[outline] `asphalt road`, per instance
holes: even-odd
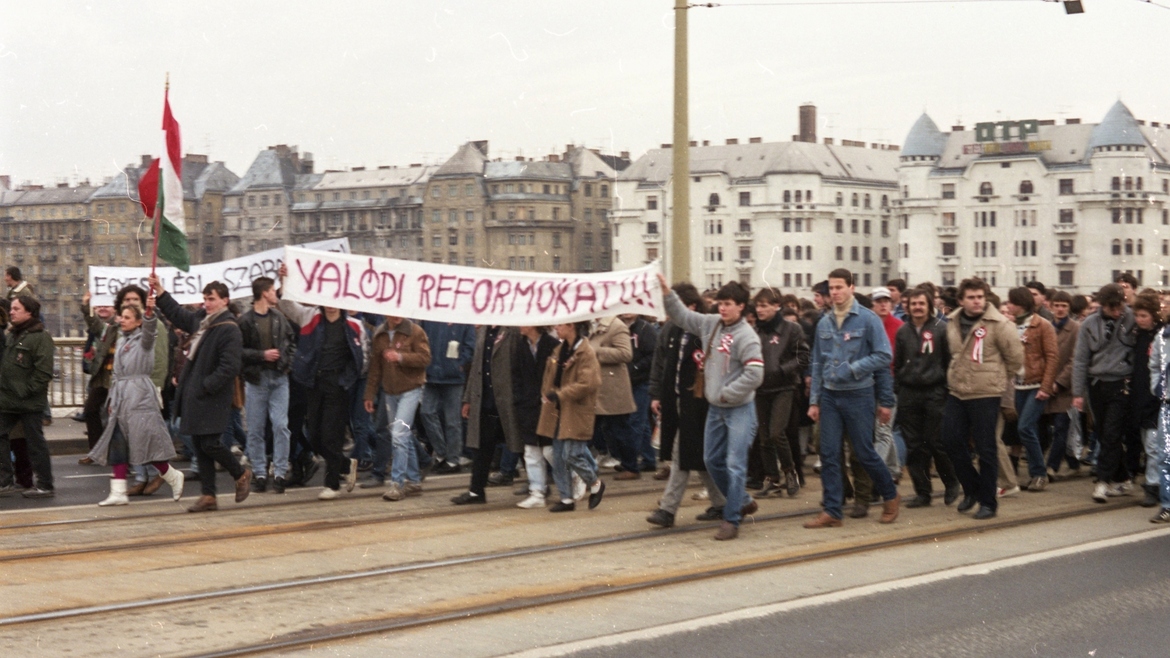
[[[1170,548],[1170,536],[1061,557],[1025,565],[792,611],[588,651],[576,655],[594,657],[774,656],[957,657],[1068,657],[1117,658],[1170,656],[1170,570],[1166,569]]]

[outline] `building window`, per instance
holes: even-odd
[[[853,234],[857,234],[859,231],[859,220],[853,218],[850,223],[850,232]]]
[[[859,248],[854,245],[851,249],[851,261],[859,261]]]
[[[609,197],[609,186],[606,184],[601,184],[599,187],[601,197]]]
[[[475,243],[475,234],[472,232],[467,232],[465,235],[465,246],[469,247],[473,247]]]
[[[785,218],[782,223],[782,227],[783,232],[791,232],[791,219]]]
[[[786,245],[783,249],[783,260],[791,260],[791,247]]]
[[[646,209],[651,210],[656,210],[658,207],[658,201],[656,196],[651,195],[647,197],[646,202]]]
[[[952,212],[947,212],[942,214],[942,226],[947,227],[952,227],[956,226],[956,213]]]
[[[982,182],[980,186],[979,192],[980,196],[989,196],[993,194],[993,185],[989,182]]]
[[[844,233],[844,220],[841,218],[837,218],[835,228],[836,226],[836,233]]]
[[[647,228],[647,234],[652,235],[657,235],[659,231],[658,226],[658,222],[647,222],[646,226]]]
[[[738,197],[740,206],[751,206],[751,195],[750,191],[740,191]]]
[[[889,220],[881,220],[881,233],[882,237],[889,237]]]
[[[1074,183],[1073,179],[1059,179],[1059,195],[1069,195],[1074,194]]]
[[[1071,209],[1061,209],[1059,212],[1059,223],[1066,224],[1070,224],[1074,223],[1074,211]]]
[[[587,183],[584,187],[584,197],[593,197],[593,188],[592,184]]]
[[[713,193],[709,195],[708,206],[712,208],[716,207],[720,205],[720,198],[717,193]]]
[[[956,242],[941,242],[942,252],[942,256],[956,256]]]
[[[747,261],[751,260],[751,248],[748,246],[741,246],[739,249],[739,261]]]
[[[1114,239],[1111,244],[1111,253],[1116,256],[1121,254],[1121,243],[1119,239]]]
[[[836,260],[844,260],[844,248],[841,246],[836,246]]]
[[[1075,242],[1071,239],[1063,239],[1059,241],[1059,254],[1066,255],[1070,255],[1075,253]]]
[[[889,261],[889,247],[881,247],[881,260],[884,262]]]
[[[1144,255],[1144,239],[1138,239],[1136,245],[1136,255]]]
[[[1025,180],[1020,183],[1019,191],[1021,195],[1029,195],[1033,193],[1034,189],[1033,183],[1029,180]]]
[[[942,184],[942,199],[955,199],[955,184]]]
[[[802,232],[804,223],[801,217],[794,220],[794,232]]]
[[[1070,269],[1059,270],[1059,285],[1064,286],[1074,286],[1074,271]]]
[[[854,207],[858,207],[859,203],[859,196],[857,193],[853,193],[851,199],[851,206]]]
[[[752,230],[751,221],[748,219],[739,219],[739,232],[744,233],[750,233]]]
[[[803,251],[802,246],[795,246],[795,260],[803,260]]]
[[[552,235],[552,244],[553,248],[561,248],[561,232],[554,232]]]
[[[470,222],[475,222],[475,212],[472,210],[466,210],[464,214],[465,217],[465,221]]]
[[[865,194],[864,197],[864,208],[869,209],[872,207],[871,204],[871,195],[869,194]]]
[[[867,235],[871,234],[871,220],[866,219],[863,223],[863,234]]]
[[[839,207],[843,206],[843,202],[844,198],[842,193],[837,191],[836,196],[836,205]]]
[[[559,272],[561,269],[561,259],[559,255],[553,257],[553,270]],[[616,257],[616,251],[615,253],[615,259]]]
[[[586,256],[583,260],[583,267],[584,271],[589,272],[593,271],[593,260],[591,256]]]
[[[791,203],[791,191],[785,189],[782,196],[783,203]]]
[[[863,261],[867,264],[872,263],[871,252],[871,247],[867,246],[863,248]]]

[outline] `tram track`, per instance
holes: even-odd
[[[128,540],[47,550],[0,552],[0,563],[15,563],[112,552],[151,550],[169,546],[181,546],[237,539],[249,539],[295,533],[318,532],[403,522],[469,515],[486,511],[512,510],[514,503],[488,503],[483,505],[434,508],[408,512],[399,512],[392,516],[376,515],[361,518],[331,519],[292,522],[273,525],[251,525],[211,532],[202,529],[186,533],[177,533],[167,536],[152,535],[147,542],[138,537]],[[618,489],[607,492],[607,498],[622,498],[662,491],[656,482],[653,487],[643,487],[632,489]],[[167,518],[193,518],[189,515],[163,514],[132,517],[107,517],[133,519],[137,520]],[[376,500],[373,496],[349,499],[350,500]],[[262,507],[243,508],[258,511]],[[455,487],[450,490],[462,490],[466,487]],[[37,527],[60,527],[59,525]],[[314,500],[317,505],[324,504]]]
[[[339,624],[295,633],[268,641],[217,652],[199,654],[200,658],[254,654],[449,621],[482,616],[648,588],[690,582],[797,563],[839,557],[917,543],[952,539],[991,531],[1109,512],[1126,506],[1121,504],[1111,504],[940,530],[930,530],[905,536],[863,542],[846,546],[712,566],[666,577],[634,577],[622,583],[580,587],[538,596],[513,598],[489,604],[475,605],[435,614],[407,615],[395,614],[372,620]],[[430,560],[417,561],[365,570],[337,572],[318,576],[293,578],[252,585],[229,587],[166,597],[153,597],[106,604],[57,609],[0,618],[0,630],[45,622],[54,622],[237,597],[409,574],[453,567],[559,553],[650,539],[654,540],[713,529],[716,523],[699,523],[663,530],[648,530]],[[753,525],[791,520],[818,514],[820,510],[812,509],[753,516]]]
[[[778,567],[848,556],[922,543],[944,541],[1028,525],[1112,512],[1128,505],[1112,504],[1042,515],[995,521],[939,531],[930,531],[894,538],[882,539],[806,553],[759,559],[724,565],[716,565],[668,576],[627,578],[625,582],[591,585],[525,597],[509,597],[504,600],[438,612],[414,615],[394,614],[378,618],[330,625],[296,632],[256,643],[203,653],[187,654],[187,658],[221,658],[265,654],[313,645],[351,640],[359,637],[539,608],[545,606],[575,602],[652,588],[684,584]],[[512,556],[485,554],[475,561],[495,560],[544,552],[558,551],[710,529],[715,524],[701,524],[661,531],[652,531],[572,543],[559,547],[537,547],[522,549]],[[756,522],[773,521],[811,515],[820,512],[798,511],[757,517]],[[439,566],[413,565],[411,571]],[[5,621],[0,618],[0,629]]]

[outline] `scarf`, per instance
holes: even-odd
[[[203,318],[198,329],[191,338],[187,359],[189,362],[194,360],[198,346],[206,335],[206,331],[213,325],[214,321],[220,318],[227,310],[226,308],[213,315],[208,315]]]
[[[22,323],[14,323],[9,327],[9,331],[14,335],[37,330],[43,330],[43,326],[37,318],[32,318]]]

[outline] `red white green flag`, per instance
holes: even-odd
[[[164,96],[164,109],[162,126],[166,145],[162,157],[154,160],[149,169],[139,182],[139,197],[144,213],[155,220],[155,256],[183,271],[189,271],[190,263],[183,207],[182,164],[180,126],[171,113],[168,90]]]

